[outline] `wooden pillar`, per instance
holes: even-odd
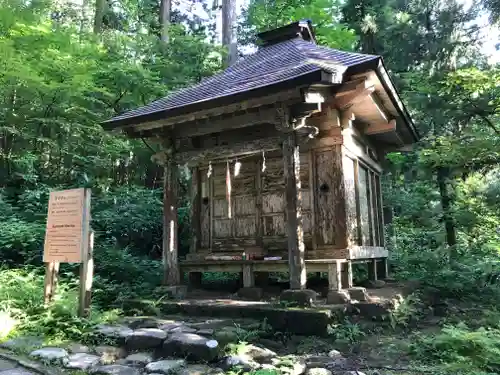
[[[202,272],[189,272],[188,274],[188,278],[189,286],[193,288],[200,288],[202,284],[202,280],[203,276]]]
[[[328,278],[329,284],[328,289],[331,290],[338,291],[342,289],[341,267],[341,263],[337,259],[335,263],[328,264]]]
[[[191,169],[191,183],[190,196],[191,200],[190,205],[190,233],[191,231],[190,247],[189,251],[191,254],[196,253],[199,247],[200,229],[200,215],[201,209],[200,205],[201,203],[200,199],[201,191],[200,178],[199,169],[196,167]]]
[[[381,258],[377,265],[377,271],[379,278],[383,280],[389,277],[389,266],[387,257],[382,259]]]
[[[352,288],[353,286],[353,277],[352,262],[351,260],[347,260],[344,264],[343,262],[342,271],[342,276],[341,274],[342,280],[342,287],[345,288]]]
[[[376,281],[378,278],[378,263],[377,259],[372,259],[367,263],[368,265],[368,279],[374,281]]]
[[[296,135],[292,132],[287,135],[283,143],[284,176],[285,184],[285,205],[286,233],[288,241],[289,274],[290,284],[290,289],[306,289],[306,277],[304,239],[302,217],[302,211],[300,173],[300,166],[299,147],[296,141]]]
[[[353,286],[353,275],[352,262],[353,261],[349,260],[347,262],[347,277],[348,283],[347,287],[350,288],[354,287]]]
[[[170,154],[164,165],[164,180],[163,215],[164,219],[163,224],[163,248],[164,284],[168,286],[175,286],[180,284],[180,273],[178,261],[178,246],[177,229],[178,225],[177,218],[177,186],[178,168]]]

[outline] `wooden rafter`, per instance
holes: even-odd
[[[372,93],[369,97],[372,104],[375,107],[378,114],[385,122],[389,122],[390,118],[390,117],[387,111],[381,101],[379,97],[376,93]]]
[[[371,135],[396,131],[396,120],[393,119],[389,121],[381,123],[372,124],[367,127],[364,132],[367,135]]]
[[[339,109],[344,110],[356,103],[365,99],[375,91],[375,87],[367,79],[362,78],[354,81],[348,82],[335,94],[332,105]]]

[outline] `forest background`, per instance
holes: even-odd
[[[138,0],[100,0],[75,3],[64,0],[0,0],[0,263],[1,312],[29,324],[24,318],[39,307],[43,283],[42,252],[49,190],[86,186],[92,188],[92,226],[95,231],[95,309],[118,307],[128,299],[154,292],[161,283],[162,169],[150,161],[156,146],[105,132],[98,123],[128,109],[134,108],[221,71],[224,66],[252,50],[255,33],[303,18],[312,18],[320,44],[339,49],[382,55],[423,137],[413,152],[388,154],[385,164],[384,187],[385,211],[394,217],[387,228],[393,276],[403,280],[413,279],[454,298],[500,301],[495,279],[500,272],[500,65],[485,54],[483,44],[499,34],[500,8],[499,0],[485,0],[469,8],[455,0],[249,0],[236,18],[236,0]],[[189,184],[189,173],[182,173],[179,216],[180,254],[186,254],[189,238],[186,194]],[[63,290],[73,290],[77,268],[69,265],[62,269]],[[40,329],[49,329],[54,325],[36,320]],[[477,21],[488,17],[486,25]]]

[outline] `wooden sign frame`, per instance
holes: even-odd
[[[55,294],[58,278],[59,267],[61,262],[80,263],[80,282],[78,315],[83,317],[89,315],[93,272],[93,233],[90,228],[91,190],[81,188],[61,191],[51,192],[49,203],[44,251],[44,260],[46,267],[44,290],[44,300],[46,305],[51,302]],[[65,240],[69,247],[78,250],[64,255],[58,255],[59,249],[64,248]],[[52,246],[56,249],[55,253],[51,253]],[[57,244],[53,245],[52,238]],[[58,201],[63,202],[58,205]]]

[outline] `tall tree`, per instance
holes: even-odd
[[[237,47],[235,30],[236,14],[236,0],[222,0],[222,44],[227,48],[228,52],[227,61],[227,65],[231,65],[237,60],[238,56],[238,52]]]
[[[107,4],[107,0],[96,0],[95,5],[94,23],[93,30],[95,34],[99,34],[102,33],[103,29],[104,22],[104,18],[106,11]]]
[[[171,0],[159,0],[161,1],[160,6],[160,20],[159,18],[161,31],[160,32],[160,37],[163,42],[167,43],[169,38],[168,31],[170,25],[171,15],[171,8],[172,4]]]

